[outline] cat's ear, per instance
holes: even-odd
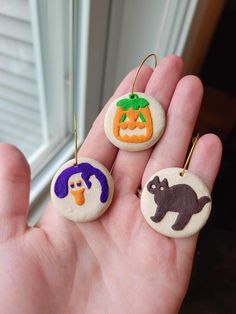
[[[163,186],[167,188],[169,188],[167,179],[166,178],[161,182],[162,186]]]
[[[155,183],[159,185],[160,184],[160,180],[158,176],[157,175],[154,179]]]

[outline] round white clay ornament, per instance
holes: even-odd
[[[123,95],[123,96],[113,101],[107,110],[104,121],[104,128],[107,138],[116,146],[121,149],[129,151],[139,151],[144,150],[154,145],[159,139],[164,131],[165,123],[165,114],[161,105],[152,97],[146,94],[138,92],[136,92]]]
[[[163,235],[176,238],[183,237],[188,237],[198,232],[205,224],[209,216],[211,209],[211,198],[207,187],[196,175],[186,170],[184,174],[181,177],[182,168],[167,168],[161,170],[156,173],[149,179],[144,188],[141,195],[141,210],[146,220],[151,227]]]
[[[74,159],[67,162],[58,170],[53,179],[51,185],[51,198],[53,203],[60,213],[68,219],[77,222],[86,222],[94,220],[101,216],[109,206],[112,200],[114,187],[112,178],[108,170],[103,165],[96,161],[88,158],[78,158],[77,166]]]

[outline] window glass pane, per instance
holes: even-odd
[[[71,114],[72,102],[71,91],[72,87],[71,40],[72,11],[71,6],[72,1],[60,0],[10,0],[0,0],[0,142],[6,142],[16,145],[25,155],[28,159],[35,175],[42,167],[57,151],[70,135],[71,131],[68,126],[68,115]]]
[[[11,143],[19,147],[25,154],[28,158],[42,144],[43,138],[41,121],[36,70],[32,32],[32,28],[29,1],[23,0],[15,0],[11,1],[5,0],[1,0],[0,11],[0,112],[0,141]]]

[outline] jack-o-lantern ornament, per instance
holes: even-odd
[[[164,111],[159,103],[152,97],[143,93],[136,92],[134,93],[127,94],[115,100],[109,107],[105,117],[104,124],[105,133],[110,141],[119,148],[129,151],[137,151],[144,150],[154,145],[159,139],[163,132],[165,124],[165,116]]]
[[[128,98],[122,99],[116,103],[117,108],[115,114],[113,125],[113,133],[116,138],[124,142],[135,143],[144,142],[150,139],[153,133],[153,129],[151,113],[149,109],[149,105],[148,101],[144,98],[139,98],[138,94],[130,94]]]

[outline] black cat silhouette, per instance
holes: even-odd
[[[192,188],[192,187],[186,184],[179,184],[169,187],[168,182],[166,178],[161,181],[158,176],[155,176],[154,179],[149,182],[147,186],[148,191],[152,194],[154,194],[154,200],[157,205],[157,209],[154,216],[150,217],[153,222],[160,222],[168,211],[175,212],[179,213],[175,222],[172,226],[172,229],[177,231],[179,230],[183,230],[188,223],[191,218],[193,214],[199,213],[207,203],[212,200],[207,196],[203,196],[199,200],[196,193]]]

